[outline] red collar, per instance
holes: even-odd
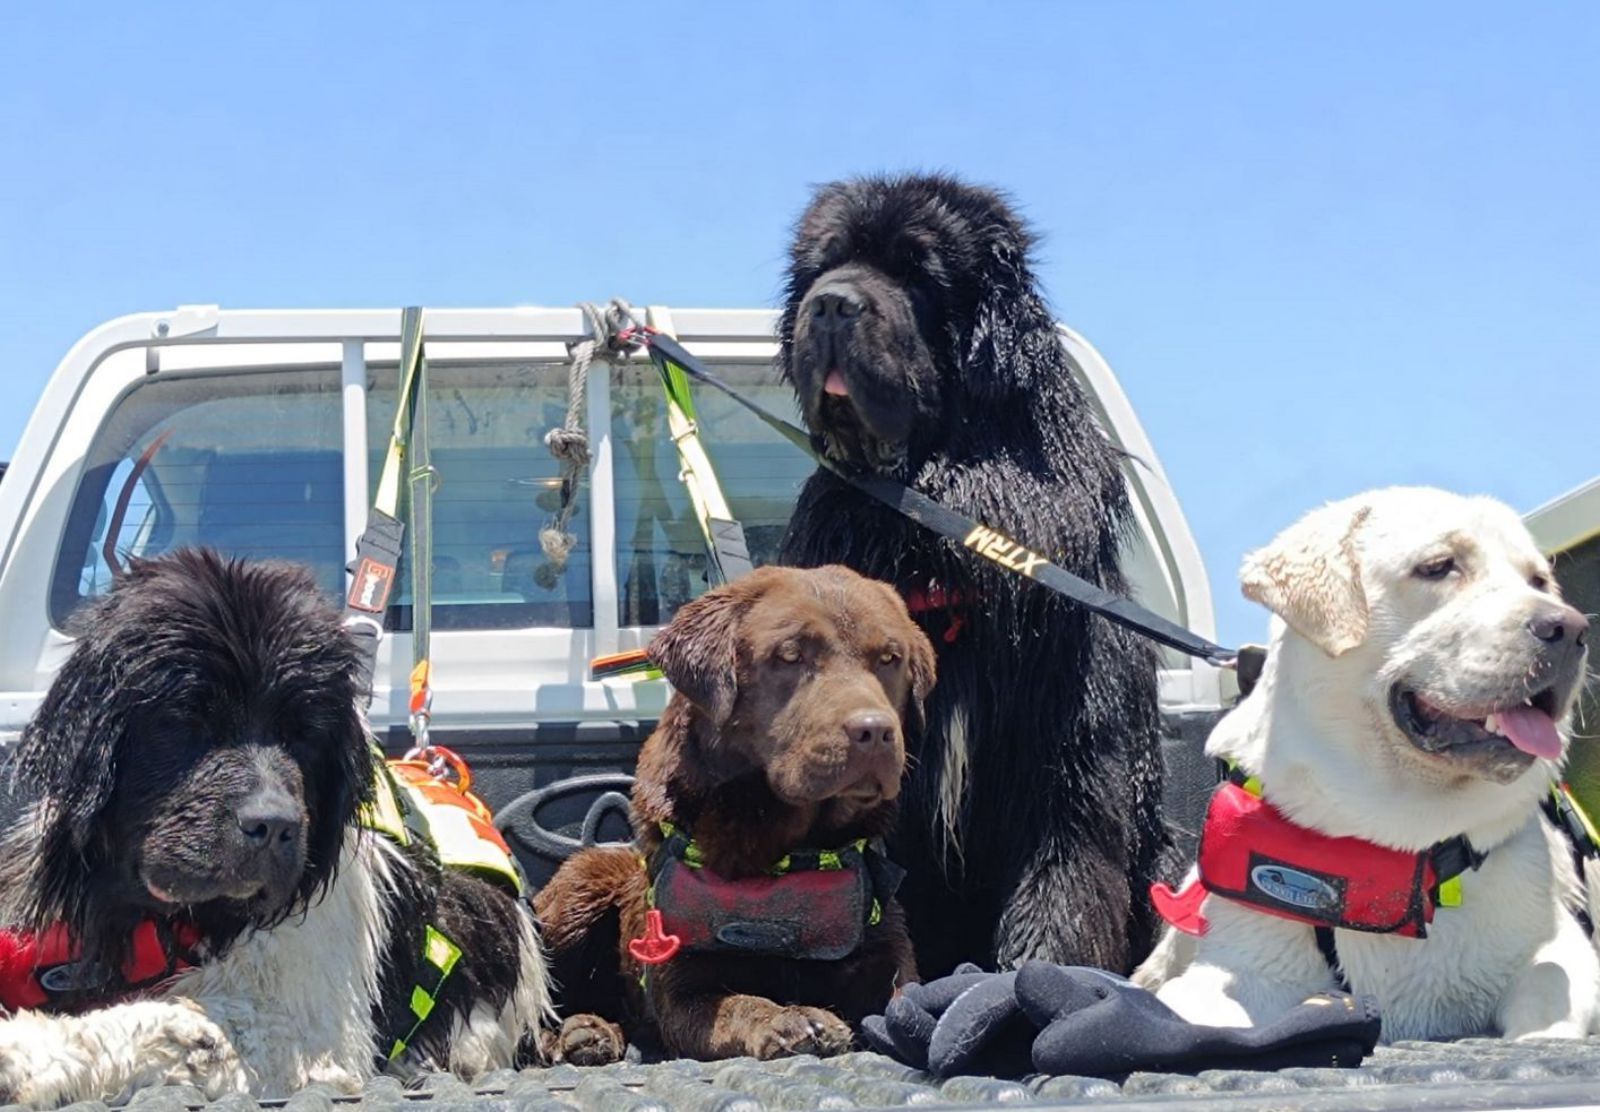
[[[81,1002],[85,995],[103,995],[97,1004],[148,993],[175,974],[193,966],[191,951],[199,943],[199,928],[183,920],[166,925],[149,918],[134,928],[128,957],[118,978],[83,984],[81,950],[71,938],[64,924],[55,924],[39,935],[13,930],[0,930],[0,1006],[7,1012]]]
[[[1242,776],[1221,784],[1213,796],[1202,833],[1198,861],[1199,877],[1177,892],[1163,883],[1151,886],[1152,901],[1163,918],[1179,930],[1199,936],[1208,928],[1200,909],[1207,894],[1216,894],[1272,915],[1313,925],[1422,938],[1440,900],[1440,886],[1468,869],[1476,869],[1485,859],[1461,836],[1419,852],[1395,850],[1353,837],[1335,837],[1295,824],[1260,797],[1245,788]]]
[[[947,592],[941,583],[931,580],[926,588],[913,588],[905,593],[905,599],[908,611],[914,616],[939,611],[945,612],[949,623],[942,636],[945,643],[952,644],[956,641],[965,622],[965,598],[960,591]]]

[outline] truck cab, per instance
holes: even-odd
[[[648,359],[593,364],[583,407],[591,449],[570,527],[579,541],[561,568],[546,558],[538,535],[557,510],[561,471],[543,439],[567,414],[572,347],[588,335],[577,308],[431,309],[426,315],[431,450],[439,481],[434,503],[433,629],[434,740],[455,749],[474,767],[479,792],[510,819],[510,832],[536,882],[553,865],[546,831],[574,832],[595,796],[618,785],[669,696],[664,681],[590,678],[592,658],[643,646],[677,609],[708,586],[707,558],[668,431],[661,385]],[[373,495],[397,399],[400,311],[259,311],[187,306],[115,319],[84,336],[63,359],[39,399],[0,490],[0,747],[13,744],[72,645],[73,614],[108,586],[126,560],[190,545],[309,564],[332,600],[343,597],[348,563]],[[1063,326],[1059,336],[1108,436],[1124,451],[1137,526],[1125,559],[1137,599],[1207,638],[1215,635],[1210,591],[1198,551],[1157,456],[1110,368],[1085,338]],[[811,461],[726,397],[702,390],[696,400],[700,433],[756,563],[771,562]],[[675,336],[723,377],[769,408],[798,420],[794,398],[775,373],[774,312],[648,307],[639,321]],[[1232,689],[1217,668],[1166,652],[1159,685],[1169,727],[1170,804],[1177,816],[1193,815],[1212,783],[1193,755]],[[391,751],[406,749],[411,610],[408,569],[403,564],[375,677],[372,726]]]

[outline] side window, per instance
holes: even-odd
[[[616,553],[621,626],[664,625],[681,605],[703,592],[708,584],[705,546],[684,484],[679,479],[680,464],[667,427],[665,404],[658,374],[649,363],[635,362],[615,372],[612,391],[612,427],[617,527]],[[753,560],[759,565],[772,562],[801,487],[816,465],[749,412],[711,388],[698,387],[694,397],[698,427],[730,509],[743,525]],[[770,363],[722,363],[713,369],[768,410],[797,423],[800,419],[791,389],[779,381]]]
[[[435,629],[578,628],[593,625],[587,476],[581,479],[568,529],[578,539],[562,570],[557,570],[540,545],[540,532],[557,513],[561,492],[560,468],[543,442],[546,432],[563,421],[566,407],[566,364],[431,364],[429,368],[429,457],[439,476],[433,499],[433,620]],[[393,426],[398,374],[396,364],[369,367],[368,399],[369,494],[375,493]],[[402,556],[396,602],[389,616],[390,629],[410,629],[412,596],[409,560]]]
[[[1571,747],[1569,761],[1569,780],[1592,815],[1600,812],[1600,754],[1590,739],[1600,736],[1600,692],[1592,678],[1584,686],[1572,724],[1574,743]],[[1595,536],[1558,555],[1553,562],[1553,569],[1566,601],[1595,621],[1600,611],[1600,536]],[[1595,650],[1591,647],[1590,672],[1594,671]]]
[[[50,618],[60,628],[82,602],[103,593],[128,556],[151,556],[183,546],[208,546],[240,557],[285,559],[309,565],[329,594],[337,597],[343,590],[343,491],[339,380],[334,370],[278,370],[195,376],[159,375],[140,382],[119,401],[92,442],[68,520],[51,585]]]

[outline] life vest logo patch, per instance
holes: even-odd
[[[1345,895],[1343,879],[1297,867],[1252,854],[1248,882],[1251,894],[1314,917],[1337,921],[1344,905]]]
[[[737,921],[721,925],[714,934],[718,941],[733,948],[761,953],[781,953],[794,951],[798,944],[800,932],[794,924],[780,922]]]

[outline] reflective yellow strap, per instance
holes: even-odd
[[[690,497],[691,506],[708,548],[715,554],[716,547],[710,524],[711,520],[736,521],[729,508],[709,457],[700,439],[688,376],[684,370],[669,359],[664,361],[662,372],[668,428],[677,450],[681,467],[680,478]]]
[[[1260,777],[1253,775],[1246,778],[1240,786],[1249,794],[1260,799],[1263,793]],[[1222,758],[1224,764],[1230,773],[1238,772],[1239,768],[1238,763],[1228,758]]]
[[[393,778],[380,754],[375,754],[374,759],[377,766],[374,776],[374,799],[361,807],[358,817],[360,825],[383,835],[403,846],[410,845],[410,835],[405,823],[395,791]]]
[[[682,861],[688,867],[697,869],[703,867],[703,860],[700,849],[689,836],[683,835],[685,844],[683,852]],[[670,822],[663,820],[657,824],[665,840],[669,839],[681,832]]]
[[[1592,843],[1600,845],[1600,835],[1589,816],[1572,791],[1564,784],[1553,786],[1552,791],[1557,797],[1558,803],[1562,803],[1576,815]]]
[[[836,851],[827,850],[818,852],[818,871],[829,871],[841,869],[842,865],[839,855]]]
[[[1462,877],[1458,875],[1443,882],[1439,885],[1438,907],[1460,907],[1462,905]]]
[[[438,975],[432,991],[419,984],[413,987],[410,1000],[410,1010],[416,1019],[404,1036],[395,1040],[387,1057],[392,1061],[404,1054],[411,1040],[436,1006],[438,996],[448,978],[462,956],[462,952],[457,945],[431,924],[425,927],[423,959]]]
[[[410,435],[413,410],[413,388],[417,380],[423,356],[423,320],[421,310],[408,308],[402,312],[401,335],[401,364],[399,368],[396,416],[374,503],[377,508],[391,517],[396,517],[399,499],[400,473]]]
[[[450,975],[463,952],[449,939],[430,925],[425,928],[424,958],[439,971],[441,979]]]
[[[872,903],[868,923],[869,926],[874,926],[880,923],[882,916],[882,908],[880,902],[874,898]]]

